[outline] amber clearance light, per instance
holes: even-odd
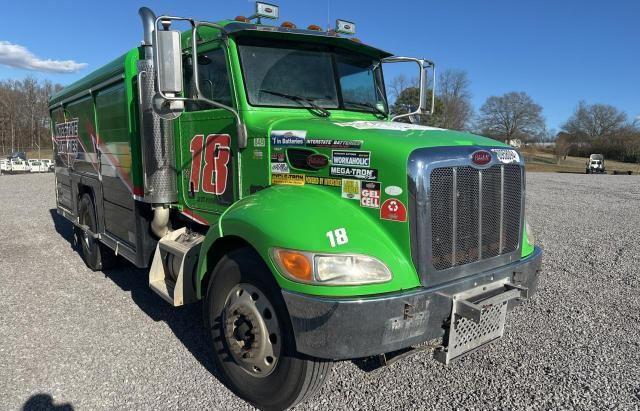
[[[289,274],[295,279],[307,282],[313,280],[313,270],[312,263],[309,257],[302,253],[289,250],[277,250],[276,256],[280,264],[286,271]]]

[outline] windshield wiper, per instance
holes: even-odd
[[[298,102],[304,102],[308,104],[312,108],[316,111],[320,113],[324,117],[328,117],[332,114],[328,110],[322,107],[315,103],[315,99],[309,97],[305,97],[293,95],[288,94],[266,89],[260,89],[260,92],[262,92],[289,99]]]
[[[378,114],[382,116],[387,117],[387,113],[370,103],[364,102],[344,101],[343,104],[348,105],[350,105],[360,107],[369,108],[372,113]]]

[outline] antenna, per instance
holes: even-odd
[[[330,0],[327,0],[327,32],[331,29],[330,18]]]

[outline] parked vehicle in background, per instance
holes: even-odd
[[[434,113],[434,63],[424,59],[400,57],[348,37],[355,33],[355,24],[338,19],[335,30],[324,32],[318,25],[299,30],[291,21],[280,26],[251,22],[257,18],[277,18],[278,6],[257,2],[256,16],[212,23],[168,16],[157,17],[147,8],[140,9],[144,31],[143,42],[104,67],[53,95],[49,103],[55,148],[57,212],[74,224],[86,266],[97,271],[114,262],[114,252],[139,267],[149,267],[149,287],[173,307],[203,300],[204,321],[217,370],[235,393],[262,409],[286,409],[316,393],[328,375],[333,361],[373,356],[386,365],[400,352],[416,352],[418,345],[437,339],[437,359],[446,364],[503,335],[508,310],[536,291],[542,252],[535,244],[524,213],[525,187],[524,159],[515,148],[485,137],[396,121]],[[389,111],[381,66],[405,61],[418,68],[420,105],[416,112],[394,116]],[[171,29],[174,19],[192,25],[183,33]]]
[[[19,152],[14,152],[7,158],[10,160],[18,160],[27,161],[27,157],[25,152],[17,151]]]
[[[55,167],[54,166],[53,161],[50,159],[41,159],[40,161],[45,165],[47,173],[48,172],[53,172]]]
[[[25,161],[19,158],[15,158],[17,159],[11,159],[10,162],[10,169],[9,173],[13,174],[26,173],[30,172],[30,167],[27,161]]]
[[[10,160],[6,159],[4,160],[0,160],[0,171],[3,172],[8,173],[11,169]]]
[[[586,174],[602,173],[606,173],[604,158],[603,154],[591,154],[588,161],[586,165]]]
[[[49,168],[46,164],[39,160],[29,160],[30,172],[33,173],[39,173],[48,172]]]

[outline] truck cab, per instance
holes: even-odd
[[[149,267],[149,286],[170,305],[179,306],[203,299],[204,319],[216,365],[231,389],[256,407],[285,409],[313,395],[326,379],[333,361],[374,356],[386,364],[399,355],[434,343],[436,359],[446,364],[503,335],[508,310],[535,293],[542,256],[526,221],[524,159],[514,148],[486,137],[410,123],[434,112],[434,87],[427,87],[429,75],[435,80],[435,64],[427,59],[397,56],[354,39],[355,23],[338,19],[335,29],[325,30],[313,24],[303,29],[288,21],[274,26],[261,21],[278,18],[278,6],[257,2],[255,15],[212,23],[167,15],[158,17],[150,10],[142,7],[143,44],[53,96],[50,103],[55,154],[57,211],[74,224],[86,265],[98,271],[115,262],[114,253],[141,267]],[[384,65],[402,63],[414,65],[419,79],[419,101],[414,112],[390,114],[384,79]],[[182,32],[171,28],[180,22],[191,28]]]

